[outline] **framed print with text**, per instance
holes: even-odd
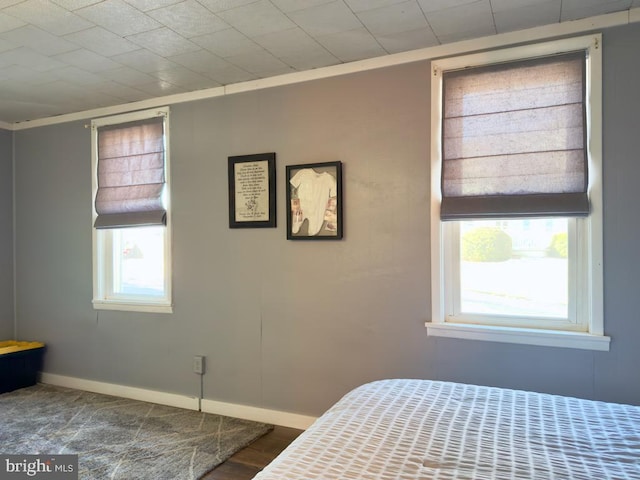
[[[249,155],[228,157],[229,209],[229,228],[276,228],[275,152]]]
[[[338,240],[343,238],[342,192],[342,161],[296,165],[286,166],[287,223],[287,239],[294,240]]]

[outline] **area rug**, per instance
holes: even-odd
[[[42,454],[78,454],[80,479],[109,479],[136,480],[140,479],[193,480],[198,479],[238,451],[269,431],[273,426],[239,419],[48,385],[40,384],[0,395],[0,453],[29,455]]]

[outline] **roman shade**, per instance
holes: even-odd
[[[549,57],[443,72],[442,167],[441,187],[442,191],[441,220],[484,218],[551,216],[584,216],[589,214],[589,203],[587,195],[588,175],[585,132],[585,71],[586,53],[582,51]]]
[[[148,225],[166,225],[166,212],[163,202],[165,181],[164,116],[152,118],[123,124],[98,127],[97,133],[98,151],[97,182],[98,186],[95,202],[97,217],[94,224],[95,228],[115,228]]]

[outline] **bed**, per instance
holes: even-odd
[[[522,391],[436,381],[390,379],[365,384],[347,394],[316,421],[257,476],[255,480],[440,479],[579,479],[590,480],[617,479],[640,479],[640,407]]]

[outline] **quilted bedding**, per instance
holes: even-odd
[[[332,407],[254,479],[258,480],[437,479],[578,479],[582,480],[631,479],[640,480],[640,407],[529,392],[435,381],[391,379],[374,382],[355,388]]]

